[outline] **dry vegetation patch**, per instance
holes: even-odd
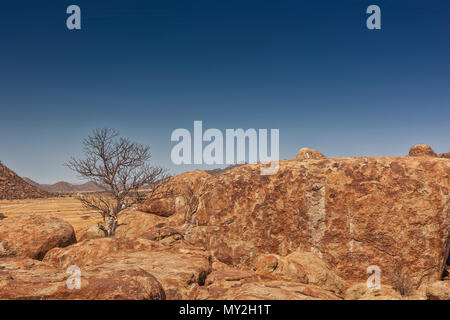
[[[40,213],[49,214],[62,219],[71,224],[78,236],[78,232],[82,229],[95,224],[101,221],[101,217],[96,213],[91,210],[85,209],[79,201],[72,196],[68,197],[47,198],[39,199],[7,200],[0,200],[0,217],[2,213],[5,217],[12,217],[24,214]]]

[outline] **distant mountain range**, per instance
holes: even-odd
[[[99,188],[95,183],[91,182],[87,182],[83,184],[75,185],[64,181],[58,182],[54,184],[40,184],[28,178],[24,177],[23,180],[29,184],[41,190],[53,193],[61,193],[84,192],[88,192],[103,191],[103,189]]]

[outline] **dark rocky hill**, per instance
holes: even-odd
[[[0,200],[8,199],[9,200],[15,199],[36,198],[41,198],[46,197],[49,195],[45,190],[41,190],[30,184],[20,177],[14,172],[5,166],[0,162]]]

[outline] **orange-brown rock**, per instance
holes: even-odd
[[[87,300],[118,299],[158,300],[165,299],[165,294],[159,282],[149,273],[136,266],[111,263],[93,266],[84,266],[79,270],[80,282],[78,288],[74,277],[78,275],[63,268],[57,268],[47,263],[26,258],[1,258],[0,263],[0,299],[80,299]]]
[[[206,288],[204,290],[197,298],[200,299],[227,300],[339,300],[340,298],[333,294],[333,293],[314,285],[308,285],[289,281],[275,280],[252,281],[242,280],[234,286],[229,286],[229,283],[217,282],[213,285]]]
[[[157,215],[137,211],[133,212],[127,212],[119,216],[119,224],[116,230],[116,235],[119,237],[127,237],[136,238],[145,233],[149,231],[153,230],[156,225],[167,224],[167,219]],[[169,217],[172,219],[176,217]]]
[[[206,179],[196,194],[199,198],[196,206],[183,224],[185,228],[184,238],[196,245],[206,247],[221,262],[234,266],[251,265],[259,255],[269,253],[285,256],[299,249],[308,252],[313,252],[344,280],[365,281],[368,277],[366,270],[369,265],[378,265],[381,270],[382,283],[390,284],[394,282],[395,271],[401,268],[415,288],[424,282],[437,280],[441,277],[449,247],[450,183],[450,161],[442,158],[426,157],[382,157],[378,158],[330,158],[313,161],[281,160],[279,171],[275,175],[265,176],[260,175],[260,164],[244,165]]]
[[[357,283],[352,286],[346,290],[345,295],[345,300],[402,300],[403,298],[400,293],[391,286],[387,285],[381,285],[379,289],[374,289],[368,288],[366,283]]]
[[[446,280],[448,281],[438,281],[434,282],[427,286],[426,291],[426,295],[429,300],[450,300],[450,281]]]
[[[255,265],[256,269],[268,271],[272,275],[285,279],[306,284],[313,284],[327,290],[332,291],[337,294],[341,294],[344,286],[344,281],[331,270],[322,259],[310,252],[296,251],[284,257],[272,254],[262,255],[256,258]]]
[[[341,298],[332,292],[315,285],[300,283],[296,281],[282,279],[271,275],[260,274],[246,267],[232,267],[221,262],[215,261],[212,265],[212,271],[207,277],[204,286],[198,287],[191,294],[191,298],[195,299],[204,300],[208,299],[231,300],[251,299],[253,300],[266,299],[276,300],[280,299],[289,300],[309,300],[324,299],[335,300]]]
[[[321,299],[328,300],[339,300],[340,298],[331,292],[314,285],[282,280],[261,279],[255,277],[251,278],[243,278],[239,280],[218,280],[207,286],[199,288],[193,298],[201,300],[289,300],[317,300]]]
[[[0,257],[9,256],[21,256],[41,260],[48,250],[57,247],[64,247],[76,242],[75,232],[72,226],[64,220],[50,215],[40,214],[30,214],[10,217],[0,220]]]
[[[78,242],[79,241],[94,239],[97,239],[106,237],[106,232],[97,224],[96,224],[80,230],[77,233]]]
[[[422,156],[426,156],[437,157],[437,155],[434,151],[429,145],[424,144],[420,144],[412,146],[409,152],[409,156],[415,157]]]
[[[54,249],[47,253],[43,261],[64,268],[75,264],[81,268],[85,266],[94,266],[107,263],[120,268],[141,268],[154,276],[162,285],[168,299],[187,299],[196,287],[204,284],[205,279],[211,268],[211,256],[203,250],[181,242],[171,246],[165,246],[157,242],[145,239],[117,238],[104,238],[93,240],[84,241],[63,249]]]
[[[323,154],[318,151],[311,149],[307,148],[303,148],[299,150],[296,157],[297,160],[315,160],[324,159],[325,157]]]
[[[220,281],[224,281],[232,283],[232,282],[236,283],[245,279],[259,279],[258,274],[253,270],[248,267],[242,267],[240,268],[232,267],[226,264],[222,263],[218,261],[213,261],[211,268],[212,271],[207,275],[205,282],[205,286],[215,285],[214,284]],[[275,279],[274,277],[269,279]]]
[[[202,182],[210,176],[209,174],[204,171],[196,170],[195,171],[187,172],[170,178],[170,182],[162,186],[161,189],[156,196],[154,195],[143,203],[139,208],[141,211],[165,217],[170,216],[177,212],[181,211],[189,200],[190,193],[197,191],[202,184]]]
[[[441,158],[445,158],[450,159],[450,152],[445,153],[439,154],[440,159]]]

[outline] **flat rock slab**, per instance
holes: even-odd
[[[201,299],[226,300],[339,300],[340,298],[331,292],[314,285],[300,283],[296,282],[279,280],[267,280],[246,279],[234,282],[226,281],[217,281],[200,291],[196,298]]]
[[[331,158],[305,161],[291,160],[280,160],[278,173],[264,177],[260,174],[261,164],[243,165],[207,179],[197,193],[199,197],[198,206],[186,224],[185,239],[193,244],[207,248],[220,261],[233,266],[252,265],[258,255],[269,253],[285,256],[299,249],[306,252],[312,252],[325,261],[344,280],[364,282],[368,277],[366,271],[368,266],[375,265],[381,269],[381,283],[394,284],[399,273],[407,275],[407,281],[416,287],[423,283],[435,281],[441,278],[448,250],[450,231],[450,161],[444,158],[430,157],[388,157],[364,158]]]
[[[99,265],[92,267],[84,267],[79,274],[69,272],[64,268],[59,268],[47,263],[26,258],[1,258],[0,263],[0,299],[14,299],[18,300],[25,299],[53,299],[112,300],[116,299],[141,300],[158,300],[165,299],[165,294],[161,285],[152,275],[138,267],[118,265]],[[73,277],[79,275],[79,288],[73,280]]]

